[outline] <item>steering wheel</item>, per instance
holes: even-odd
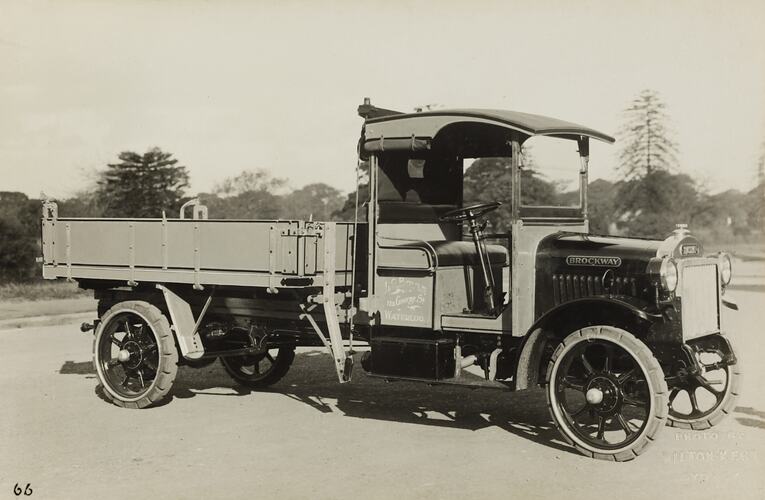
[[[502,204],[501,202],[493,202],[487,203],[477,204],[452,210],[439,217],[440,222],[462,222],[476,219],[499,208]]]

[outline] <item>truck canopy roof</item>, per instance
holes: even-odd
[[[383,151],[429,151],[433,142],[439,142],[439,135],[450,129],[450,137],[455,134],[465,140],[472,142],[487,134],[495,140],[502,136],[496,132],[518,132],[527,137],[538,135],[558,137],[575,140],[582,136],[589,137],[613,144],[615,139],[605,134],[589,128],[569,122],[539,115],[506,110],[480,109],[463,109],[441,110],[407,114],[386,110],[376,113],[374,107],[371,112],[363,113],[359,108],[359,114],[365,118],[365,122],[360,145],[363,153],[375,153]]]

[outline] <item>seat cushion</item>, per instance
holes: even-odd
[[[456,205],[434,205],[410,202],[390,201],[380,201],[378,206],[379,210],[378,221],[380,223],[408,224],[415,223],[431,223],[435,224],[439,222],[439,218],[448,212],[459,207]]]
[[[480,265],[480,261],[474,241],[454,241],[442,240],[440,241],[431,241],[415,243],[415,245],[425,248],[430,247],[435,252],[437,265],[438,267],[459,266],[471,266]],[[486,248],[489,258],[490,265],[506,265],[509,261],[509,257],[507,249],[503,246],[499,245],[488,245],[487,243]]]

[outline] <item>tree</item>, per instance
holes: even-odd
[[[203,204],[207,206],[211,218],[234,219],[277,219],[283,216],[283,200],[281,196],[262,190],[260,191],[247,191],[230,197],[220,197],[213,193],[200,193],[198,197]]]
[[[632,236],[663,239],[679,223],[691,223],[693,216],[697,213],[698,195],[693,179],[686,174],[675,174],[662,170],[653,170],[649,175],[628,180],[619,185],[616,201],[616,210],[620,215],[618,225]]]
[[[228,177],[214,187],[212,193],[199,193],[200,201],[208,207],[211,217],[229,219],[276,219],[284,216],[285,199],[276,192],[286,187],[286,180],[282,178],[274,178],[268,171],[262,169],[246,170],[232,177]]]
[[[17,219],[9,217],[0,217],[0,281],[24,281],[33,277],[35,269],[35,257],[40,253],[35,239],[28,236],[26,227]]]
[[[671,140],[669,131],[666,124],[668,117],[666,113],[666,106],[660,98],[657,91],[646,89],[639,94],[625,111],[626,121],[620,133],[625,145],[620,153],[620,168],[627,178],[642,178],[648,176],[656,170],[673,171],[677,166],[677,144]]]
[[[12,219],[19,222],[25,235],[34,238],[40,238],[41,200],[28,198],[24,193],[18,192],[0,191],[0,216],[8,219]]]
[[[735,190],[728,190],[717,194],[711,195],[707,193],[701,193],[697,206],[689,221],[696,234],[702,237],[702,240],[716,242],[729,241],[733,238],[747,236],[751,230],[748,219],[749,204],[747,202],[748,195]]]
[[[359,208],[357,216],[359,221],[365,222],[367,213],[362,205],[370,200],[369,179],[369,169],[370,165],[368,160],[364,160],[359,163],[359,172],[357,181],[358,189],[358,198]],[[341,207],[332,214],[333,219],[344,221],[355,221],[356,194],[356,190],[349,193]]]
[[[671,133],[666,123],[668,119],[665,105],[655,90],[642,90],[625,111],[626,121],[620,132],[625,145],[619,155],[619,168],[627,180],[619,184],[616,207],[620,226],[630,235],[657,238],[663,238],[678,223],[689,223],[698,199],[694,181],[686,175],[678,174],[677,145],[670,137]]]
[[[41,201],[36,199],[29,199],[25,194],[18,192],[0,192],[0,281],[21,281],[29,279],[35,275],[36,267],[35,258],[40,252],[38,243],[40,236]]]
[[[213,188],[213,193],[221,197],[235,196],[250,191],[276,193],[287,186],[287,180],[283,178],[273,177],[267,170],[261,169],[246,170],[235,176],[227,178]]]
[[[57,200],[60,215],[64,217],[103,217],[105,210],[105,200],[102,199],[97,188],[89,188],[81,190],[69,197],[61,200]]]
[[[509,222],[512,216],[512,175],[510,158],[498,158],[480,158],[476,160],[466,169],[463,181],[463,205],[467,206],[472,204],[498,201],[504,204],[496,210],[487,215],[493,232],[509,231]]]
[[[465,172],[463,184],[463,205],[498,201],[503,204],[500,208],[490,213],[487,217],[491,225],[492,231],[501,232],[509,231],[512,212],[512,180],[511,159],[507,157],[490,157],[476,159]],[[560,200],[562,194],[554,183],[548,181],[537,169],[536,164],[529,148],[522,148],[524,158],[523,167],[521,171],[522,199],[524,204],[531,205],[550,205]]]
[[[185,190],[190,183],[186,167],[178,165],[178,160],[173,158],[171,153],[165,152],[155,146],[142,155],[131,151],[126,151],[119,154],[119,163],[109,164],[107,169],[98,174],[98,188],[96,194],[104,204],[104,215],[108,217],[159,217],[163,210],[175,214],[183,202]]]
[[[601,179],[597,179],[589,183],[588,196],[588,209],[589,225],[591,233],[604,235],[611,233],[611,224],[615,222],[614,216],[615,208],[617,187],[614,183]]]
[[[284,203],[284,211],[283,216],[287,218],[309,220],[312,216],[313,220],[326,221],[332,220],[332,215],[340,209],[343,205],[343,199],[339,190],[324,183],[313,183],[305,186],[285,196]]]

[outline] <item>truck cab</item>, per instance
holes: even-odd
[[[509,111],[472,109],[403,114],[375,108],[367,103],[358,110],[365,120],[359,145],[361,159],[369,162],[371,186],[367,217],[369,228],[368,300],[362,300],[361,308],[378,315],[377,324],[395,327],[423,328],[438,332],[483,332],[505,337],[524,337],[538,316],[535,305],[536,253],[542,239],[557,233],[587,234],[587,186],[590,139],[613,143],[611,137],[588,128],[555,119]],[[555,143],[554,154],[563,155],[562,163],[571,165],[566,185],[560,191],[541,198],[534,193],[534,175],[546,175],[542,168],[530,164],[530,141],[535,155],[540,155],[539,148]],[[465,171],[481,162],[495,162],[503,172],[505,197],[502,201],[488,199],[483,193],[478,201],[465,199]],[[500,208],[500,231],[487,226],[487,220]]]
[[[371,375],[418,380],[437,380],[474,385],[482,374],[487,383],[503,383],[516,390],[544,385],[553,418],[566,439],[584,454],[621,461],[635,457],[664,423],[689,429],[712,426],[731,410],[738,384],[738,363],[721,321],[721,307],[737,307],[724,293],[732,275],[729,255],[704,255],[702,244],[682,224],[663,241],[590,234],[588,222],[588,173],[591,141],[614,142],[614,138],[586,127],[547,117],[503,110],[461,109],[402,114],[365,104],[358,109],[365,121],[359,145],[361,159],[370,161],[368,290],[359,307],[372,318],[369,338],[371,349],[362,362]],[[506,185],[479,195],[480,204],[465,198],[465,169],[489,164],[495,169],[493,179]],[[487,229],[488,217],[503,230]],[[504,194],[502,201],[488,197],[498,191]],[[535,182],[540,176],[554,182]],[[556,181],[562,171],[566,182]]]

